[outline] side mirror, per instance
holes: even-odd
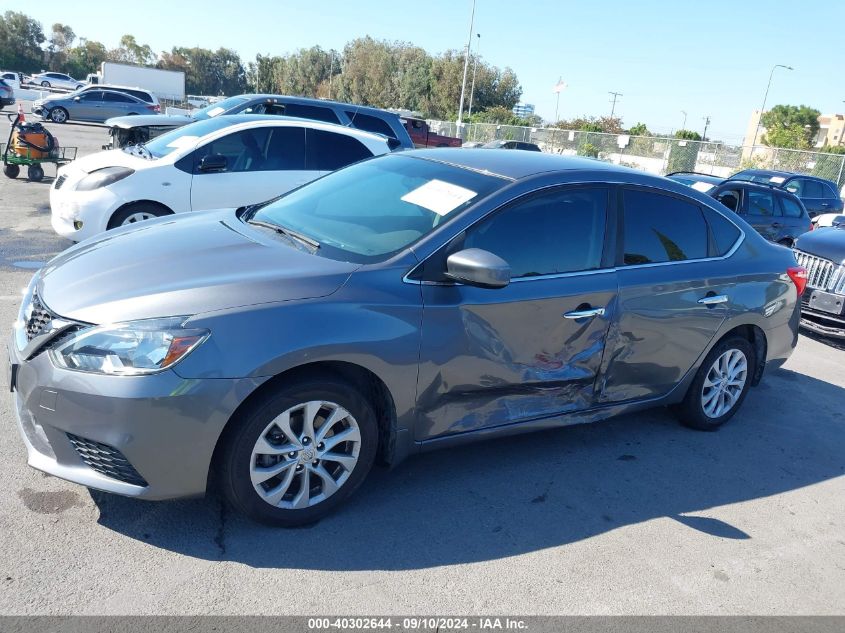
[[[73,100],[76,102],[80,102],[81,101],[81,97],[79,96],[75,96]]]
[[[199,170],[206,173],[219,172],[227,171],[228,162],[226,156],[219,154],[210,154],[203,157],[200,163]]]
[[[447,258],[445,275],[449,278],[459,282],[478,287],[492,289],[503,288],[509,284],[511,277],[511,270],[508,263],[493,253],[481,249],[471,248],[454,253]]]

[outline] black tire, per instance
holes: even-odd
[[[10,164],[5,164],[3,170],[5,175],[9,178],[15,179],[20,173],[20,168],[18,165]]]
[[[85,86],[82,84],[78,84],[75,88],[75,90],[79,90],[83,88]]]
[[[747,339],[739,337],[734,337],[720,342],[709,353],[699,369],[682,402],[672,409],[682,424],[696,430],[713,431],[717,429],[729,420],[740,408],[748,392],[756,364],[754,349]],[[745,356],[747,367],[744,385],[737,399],[728,411],[718,417],[710,417],[705,412],[702,400],[705,379],[716,361],[724,354],[731,350],[737,350]]]
[[[356,490],[364,480],[373,465],[377,451],[378,431],[375,415],[369,402],[355,389],[346,383],[330,375],[300,381],[287,385],[256,403],[234,420],[222,439],[223,444],[219,459],[215,463],[218,469],[215,475],[224,497],[236,510],[259,522],[278,527],[291,527],[312,524],[330,513]],[[262,433],[278,415],[300,404],[316,400],[334,403],[346,409],[356,421],[361,436],[357,461],[346,479],[334,493],[313,505],[302,509],[282,508],[272,505],[260,497],[251,481],[250,470],[253,449]],[[312,487],[316,481],[323,491],[322,482],[310,474]]]
[[[44,171],[42,167],[38,164],[34,164],[29,166],[27,170],[27,174],[28,180],[35,182],[39,182],[43,179],[44,175]]]
[[[48,88],[51,86],[49,82],[47,81],[42,81],[40,85],[43,87]]]
[[[56,107],[49,111],[48,117],[51,121],[55,123],[62,124],[69,120],[69,115],[66,109],[60,107]]]
[[[147,213],[155,217],[162,217],[173,213],[162,205],[152,202],[136,202],[122,208],[114,213],[108,222],[107,229],[113,229],[124,225],[128,218],[137,213]]]

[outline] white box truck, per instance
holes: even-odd
[[[106,84],[142,88],[152,92],[161,99],[177,101],[183,101],[185,97],[185,73],[181,71],[172,71],[140,66],[110,62],[102,62],[99,73],[88,74],[88,82],[92,84]]]

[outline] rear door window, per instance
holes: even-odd
[[[781,197],[780,200],[785,217],[799,218],[803,216],[803,212],[800,205],[793,199],[785,197]]]
[[[774,194],[770,191],[762,191],[750,190],[746,192],[748,201],[747,206],[747,213],[754,216],[775,217],[781,215],[779,208],[775,205]]]
[[[671,196],[635,189],[625,189],[623,194],[624,208],[624,265],[634,265],[706,258],[708,254],[708,230],[701,210],[698,206]]]
[[[802,196],[806,198],[825,198],[826,196],[820,183],[812,180],[807,179],[803,181],[804,187]]]
[[[395,133],[386,121],[378,117],[354,111],[345,111],[355,128],[384,135],[390,137],[395,137]]]
[[[306,169],[317,171],[332,171],[348,165],[373,156],[372,152],[358,140],[348,135],[320,130],[309,129],[307,133],[307,152]]]
[[[331,123],[340,123],[339,119],[333,110],[327,107],[316,106],[304,104],[289,103],[285,105],[284,114],[288,116],[297,117]]]

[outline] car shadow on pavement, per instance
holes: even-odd
[[[583,540],[615,529],[661,517],[674,518],[680,529],[692,529],[718,539],[755,539],[754,529],[705,516],[711,508],[771,496],[845,475],[845,389],[786,369],[769,373],[760,386],[751,391],[741,412],[717,433],[701,433],[682,428],[664,408],[625,416],[603,422],[491,441],[414,457],[392,471],[376,468],[360,490],[337,513],[307,528],[285,530],[260,526],[233,513],[216,498],[170,502],[144,502],[92,491],[102,526],[154,546],[201,559],[235,561],[254,567],[332,570],[404,570],[499,559]]]

